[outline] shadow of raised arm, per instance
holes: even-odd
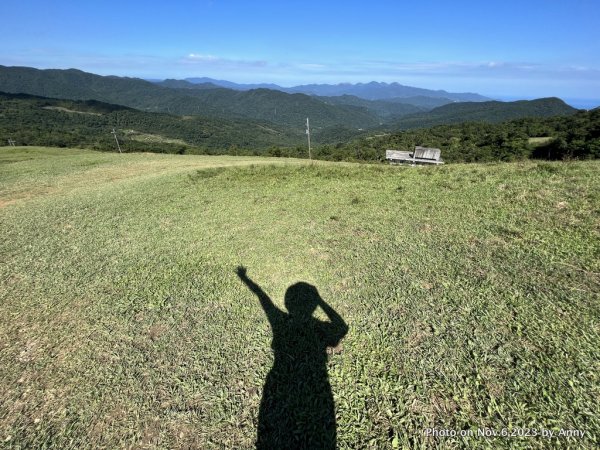
[[[276,320],[276,317],[282,313],[274,304],[268,295],[264,292],[262,288],[247,276],[247,269],[242,266],[238,266],[236,272],[238,276],[246,285],[258,298],[265,312],[270,323]]]

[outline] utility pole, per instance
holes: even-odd
[[[113,127],[111,134],[113,134],[116,142],[119,153],[122,153],[120,146],[115,129]]]
[[[306,121],[306,132],[308,140],[309,159],[310,160],[312,160],[311,150],[310,133],[309,118],[307,118]]]

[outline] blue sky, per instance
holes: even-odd
[[[77,68],[95,73],[156,78],[180,78],[206,76],[240,82],[272,82],[287,86],[296,84],[383,81],[436,89],[477,92],[494,97],[530,98],[544,96],[558,96],[564,98],[600,99],[600,4],[599,0],[412,1],[231,1],[211,0],[156,2],[127,1],[3,0],[0,5],[2,36],[0,43],[0,64],[29,66],[41,68]]]

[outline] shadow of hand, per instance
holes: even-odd
[[[242,279],[247,277],[247,269],[243,266],[238,266],[236,270],[238,277],[242,278]]]

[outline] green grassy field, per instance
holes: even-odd
[[[449,165],[435,168],[329,164],[283,159],[97,153],[83,150],[31,148],[0,148],[0,448],[254,448],[263,386],[273,364],[271,327],[255,293],[240,281],[235,269],[240,265],[282,311],[287,288],[302,280],[316,287],[321,298],[344,320],[349,330],[338,346],[328,351],[327,371],[335,405],[338,448],[593,448],[600,440],[600,162]],[[518,431],[582,429],[584,437],[477,437],[477,428]],[[424,429],[473,430],[475,437],[425,436]],[[327,315],[321,307],[315,315],[325,322]],[[285,438],[298,436],[300,422]]]

